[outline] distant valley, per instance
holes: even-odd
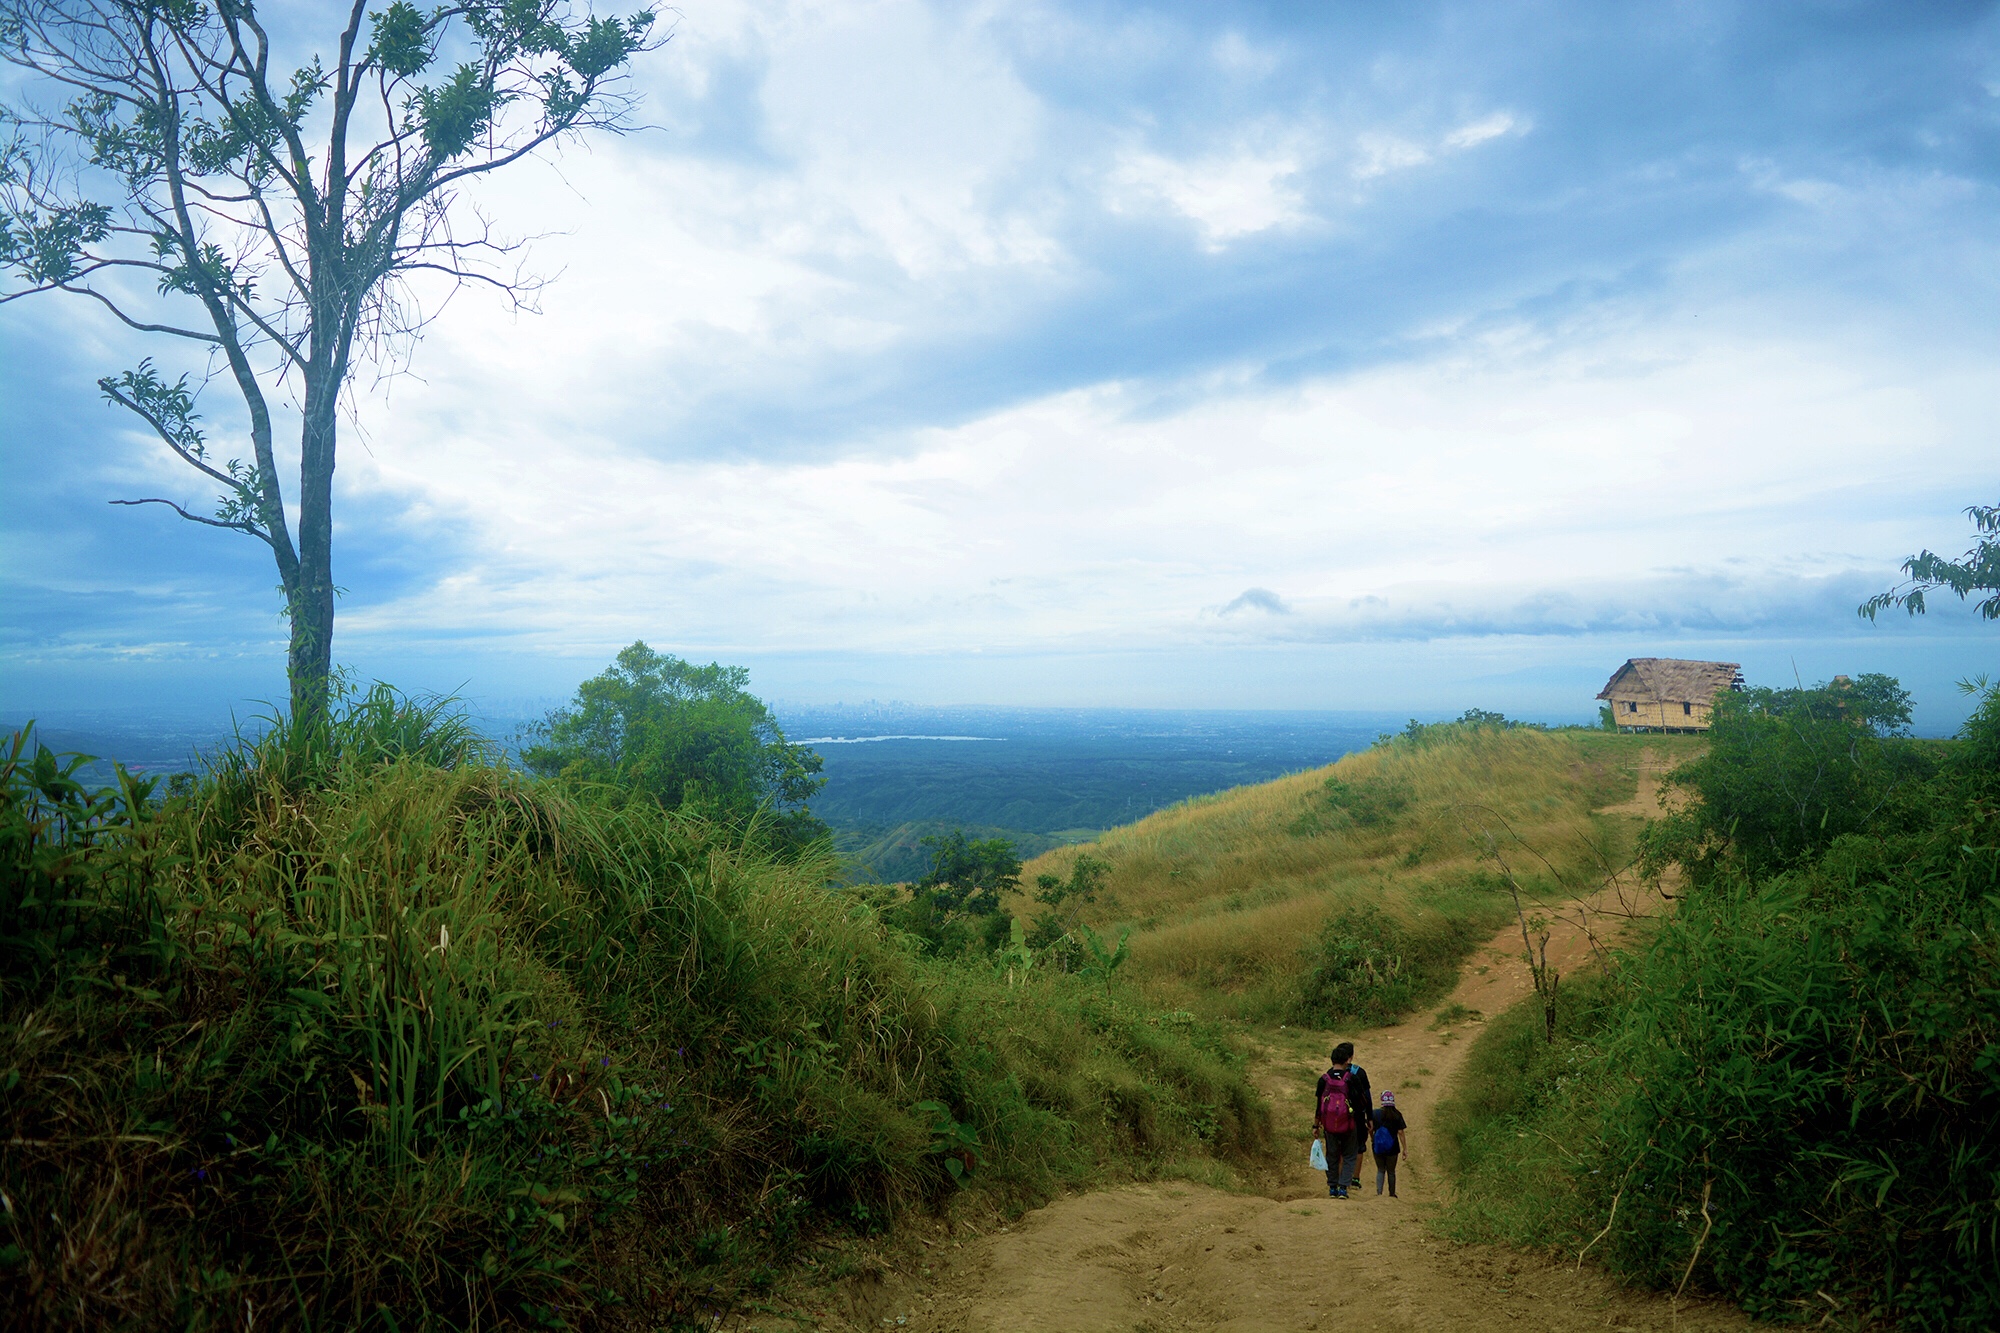
[[[1323,765],[1370,744],[1381,731],[1399,729],[1405,718],[1385,713],[976,708],[868,704],[830,707],[780,706],[777,711],[788,737],[815,742],[827,780],[812,809],[835,830],[837,847],[858,878],[894,881],[915,877],[928,865],[922,838],[954,828],[1012,839],[1023,858],[1127,824],[1187,798]],[[192,768],[197,754],[227,742],[229,728],[211,719],[65,715],[40,731],[52,749],[101,756],[84,771],[88,781],[109,782],[114,759],[143,774],[164,774]],[[528,718],[486,715],[480,724],[495,741],[509,745]],[[3,721],[10,731],[28,719],[11,716]]]

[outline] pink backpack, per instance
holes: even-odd
[[[1355,1123],[1347,1092],[1347,1082],[1344,1075],[1335,1075],[1330,1072],[1321,1079],[1318,1121],[1321,1128],[1332,1133],[1347,1133],[1353,1129]]]

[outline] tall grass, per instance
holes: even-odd
[[[829,866],[772,864],[704,824],[562,794],[484,759],[448,711],[376,693],[309,739],[274,732],[158,802],[141,782],[102,798],[83,792],[23,736],[0,762],[0,949],[1,1319],[30,1326],[482,1327],[504,1322],[650,1328],[696,1321],[775,1275],[815,1230],[884,1227],[902,1210],[940,1207],[967,1183],[1005,1203],[1106,1174],[1145,1174],[1189,1155],[1248,1162],[1268,1144],[1267,1117],[1231,1047],[1199,1024],[1161,1020],[1108,992],[1056,973],[1019,976],[919,957],[826,883]]]
[[[1495,876],[1490,848],[1532,846],[1543,856],[1518,867],[1530,888],[1557,899],[1596,885],[1603,869],[1627,856],[1632,822],[1593,816],[1596,807],[1630,797],[1640,745],[1635,738],[1449,723],[1390,741],[1322,769],[1182,803],[1082,846],[1052,851],[1030,863],[1023,875],[1065,874],[1078,854],[1102,858],[1112,867],[1091,923],[1134,927],[1128,971],[1150,1002],[1215,1017],[1267,1022],[1389,1021],[1448,987],[1465,948],[1500,925],[1511,905]],[[1395,937],[1383,963],[1406,956],[1412,969],[1403,980],[1354,1008],[1349,987],[1314,984],[1353,934],[1327,928],[1341,919],[1375,921],[1374,936]]]

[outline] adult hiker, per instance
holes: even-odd
[[[1353,1061],[1354,1048],[1352,1042],[1341,1042],[1330,1052],[1330,1068],[1318,1080],[1315,1130],[1323,1138],[1330,1198],[1347,1199],[1349,1186],[1358,1176],[1359,1159],[1372,1122],[1370,1086],[1366,1072]]]
[[[1385,1091],[1380,1096],[1381,1105],[1376,1114],[1371,1139],[1371,1147],[1376,1167],[1378,1197],[1382,1194],[1386,1182],[1388,1197],[1397,1197],[1396,1174],[1398,1162],[1407,1149],[1407,1120],[1396,1104],[1394,1091]]]

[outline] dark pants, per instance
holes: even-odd
[[[1388,1195],[1396,1198],[1396,1170],[1399,1153],[1392,1152],[1387,1154],[1374,1154],[1377,1178],[1377,1193],[1381,1195],[1386,1181]]]
[[[1359,1159],[1363,1144],[1365,1131],[1358,1127],[1343,1133],[1324,1131],[1325,1151],[1328,1164],[1326,1172],[1330,1189],[1344,1190],[1358,1178]]]

